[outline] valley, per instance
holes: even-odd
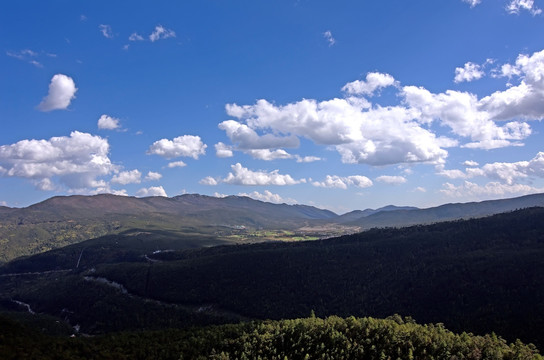
[[[433,209],[393,209],[341,216],[322,210],[299,206],[266,204],[245,198],[221,200],[193,195],[185,199],[127,199],[135,206],[124,215],[117,207],[127,200],[108,195],[104,197],[110,205],[94,218],[102,221],[115,212],[118,227],[111,233],[10,260],[0,267],[0,323],[13,321],[20,326],[42,329],[42,336],[108,336],[126,331],[163,331],[215,325],[259,323],[265,320],[283,321],[290,318],[305,324],[310,313],[322,319],[338,316],[343,319],[375,317],[384,319],[392,316],[409,317],[423,324],[441,324],[455,333],[498,334],[505,343],[515,343],[517,339],[543,348],[544,308],[544,207],[534,207],[543,200],[541,195],[489,203],[459,204]],[[30,213],[29,209],[13,210],[22,212],[38,226],[46,216],[60,218],[70,211],[70,221],[93,210],[68,211],[65,199],[54,199],[57,207]],[[414,225],[402,225],[420,218],[450,217],[460,213],[479,215],[495,211],[495,215]],[[396,226],[370,228],[362,232],[354,223],[379,222],[386,218],[397,220]],[[134,209],[158,203],[171,205],[170,210],[158,214]],[[97,207],[102,197],[76,198],[79,207],[84,200]],[[196,201],[206,210],[187,207],[187,203]],[[169,225],[162,229],[156,219],[169,219]],[[200,222],[184,223],[184,218],[199,218]],[[13,219],[13,214],[1,219],[5,224]],[[205,223],[202,213],[213,214]],[[220,220],[218,206],[224,213]],[[135,224],[140,227],[124,229]]]

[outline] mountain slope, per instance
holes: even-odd
[[[158,318],[146,316],[141,323],[151,327],[166,322],[159,316],[173,316],[174,309],[181,323],[196,317],[213,321],[226,317],[235,318],[279,319],[305,316],[313,310],[319,315],[368,316],[385,317],[396,313],[426,322],[441,322],[453,330],[483,333],[494,331],[512,342],[517,338],[544,346],[544,307],[544,208],[532,208],[485,218],[395,229],[374,229],[363,233],[332,239],[306,242],[219,246],[192,250],[153,252],[154,248],[166,249],[177,241],[166,234],[153,238],[144,233],[110,236],[12,262],[3,267],[3,272],[39,272],[25,275],[0,275],[0,305],[13,299],[26,303],[36,311],[64,317],[96,332],[139,326],[133,312],[151,303],[157,305],[151,310]],[[107,321],[108,304],[115,304],[115,323]],[[88,311],[95,303],[96,312]],[[121,305],[129,299],[130,306]]]
[[[366,229],[374,227],[405,226],[420,224],[428,224],[437,222],[464,219],[475,218],[532,207],[544,207],[544,194],[534,194],[515,198],[465,203],[447,204],[436,207],[424,209],[403,209],[391,211],[382,211],[355,219],[351,218],[350,221],[343,221],[339,218],[342,223],[349,225],[360,226]]]
[[[398,229],[376,229],[364,233],[327,240],[299,243],[256,244],[251,246],[230,246],[191,251],[156,254],[155,259],[162,261],[151,265],[137,263],[99,266],[95,274],[123,284],[130,292],[163,301],[186,304],[207,303],[250,317],[261,318],[283,318],[303,316],[313,310],[323,317],[331,314],[382,317],[397,313],[411,316],[424,322],[444,322],[449,328],[480,333],[494,331],[513,341],[517,337],[544,345],[544,336],[540,330],[544,325],[544,208],[534,208],[487,218]]]
[[[299,227],[307,221],[332,219],[338,216],[332,212],[308,206],[266,203],[248,198],[235,196],[220,198],[198,195],[183,195],[172,198],[160,197],[137,198],[104,194],[92,196],[77,196],[55,197],[25,208],[18,209],[0,208],[0,261],[7,261],[19,256],[38,253],[107,234],[113,234],[132,229],[168,230],[212,235],[218,233],[218,228],[227,227],[244,227],[274,229],[291,229]]]

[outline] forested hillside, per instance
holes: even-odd
[[[365,316],[386,317],[396,313],[424,322],[441,323],[457,332],[468,331],[479,334],[495,332],[510,341],[517,339],[543,346],[544,309],[544,208],[534,208],[484,218],[397,229],[387,228],[326,240],[288,243],[282,242],[223,246],[175,251],[153,251],[157,245],[161,250],[170,243],[167,236],[146,243],[146,234],[108,237],[90,241],[87,248],[74,246],[11,263],[1,269],[4,275],[0,277],[1,309],[27,311],[24,306],[14,306],[12,299],[27,304],[34,312],[52,315],[81,326],[81,332],[93,333],[146,328],[182,327],[254,319],[281,319],[307,316],[313,310],[319,316]],[[12,273],[33,272],[22,276]]]
[[[92,338],[53,338],[25,328],[0,316],[0,331],[2,338],[0,345],[0,357],[7,360],[42,359],[70,360],[87,359],[136,359],[175,360],[182,359],[201,360],[252,359],[283,360],[324,359],[331,360],[354,359],[432,359],[441,360],[462,359],[541,360],[542,358],[534,347],[517,342],[509,344],[495,335],[475,336],[467,333],[457,334],[450,332],[440,324],[419,325],[411,320],[395,316],[388,319],[331,317],[323,319],[313,317],[291,320],[256,322],[234,325],[227,325],[196,329],[114,334]]]
[[[253,318],[290,318],[302,316],[314,309],[318,315],[363,316],[385,317],[395,313],[412,316],[422,322],[442,322],[456,331],[466,330],[480,333],[495,331],[511,340],[517,338],[543,344],[544,307],[544,208],[535,208],[486,218],[399,229],[377,229],[354,235],[314,242],[259,244],[248,246],[227,246],[198,250],[156,254],[154,263],[130,263],[97,267],[95,275],[107,278],[123,284],[129,292],[167,302],[190,304],[209,304]]]

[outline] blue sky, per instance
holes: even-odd
[[[22,207],[56,195],[112,193],[134,196],[174,196],[186,193],[213,195],[246,195],[265,201],[310,204],[340,213],[392,204],[426,207],[447,203],[503,198],[544,191],[544,150],[543,141],[544,89],[544,1],[530,0],[236,1],[24,1],[4,1],[0,7],[0,174],[0,205]]]

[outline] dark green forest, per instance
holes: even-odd
[[[445,324],[420,327],[408,319],[372,320],[390,329],[425,328],[480,344],[502,344],[510,355],[482,355],[482,349],[460,353],[450,340],[427,340],[427,345],[450,344],[431,355],[414,356],[417,347],[411,350],[413,358],[530,358],[510,354],[522,346],[516,339],[542,347],[544,341],[544,208],[531,208],[479,219],[456,221],[423,226],[373,229],[363,233],[324,240],[286,243],[278,242],[187,249],[187,244],[198,244],[198,239],[187,235],[180,239],[185,244],[175,251],[175,239],[167,233],[141,232],[112,235],[14,261],[0,268],[0,312],[8,319],[5,326],[23,326],[38,330],[25,338],[30,341],[58,344],[58,351],[72,351],[72,344],[82,351],[92,346],[107,347],[103,354],[122,354],[126,344],[115,347],[112,343],[156,341],[176,344],[168,358],[179,358],[184,346],[198,349],[193,340],[209,352],[210,341],[214,339],[214,353],[194,352],[184,358],[242,358],[245,350],[247,358],[303,358],[307,352],[313,358],[342,358],[327,341],[310,340],[322,331],[331,336],[333,332],[327,324],[337,322],[343,331],[357,318],[358,326],[367,326],[367,317],[386,318],[395,314],[416,319],[421,323]],[[313,335],[299,335],[313,344],[301,346],[299,352],[288,352],[270,339],[285,339],[281,332],[290,329],[286,324],[294,324]],[[345,358],[409,358],[408,345],[382,351],[377,344],[364,343],[364,355],[344,354]],[[337,346],[345,351],[363,343],[352,339],[351,334]],[[443,327],[459,333],[499,334],[479,337],[449,334]],[[188,341],[187,336],[206,331],[224,335],[209,335]],[[92,339],[65,339],[70,333],[94,335]],[[312,312],[327,320],[303,320]],[[322,342],[328,351],[313,357]],[[235,324],[240,322],[244,324],[202,328],[216,324]],[[150,345],[148,351],[168,351]],[[47,334],[61,334],[65,337],[49,338]],[[74,359],[91,357],[71,353]],[[259,333],[264,325],[271,333]],[[117,335],[119,331],[140,331]],[[406,341],[408,335],[402,335],[398,341]],[[147,358],[133,353],[132,358]],[[259,348],[264,342],[269,350]]]
[[[387,319],[329,317],[324,319],[313,317],[290,320],[255,322],[182,330],[170,330],[149,332],[118,333],[88,338],[52,337],[27,329],[8,319],[0,317],[0,359],[30,359],[117,359],[190,359],[194,360],[205,359],[266,359],[270,360],[301,359],[328,359],[332,360],[353,359],[467,359],[538,360],[542,359],[535,347],[517,342],[510,344],[495,334],[480,336],[464,333],[456,334],[448,330],[441,324],[418,325],[410,318],[403,318],[397,315]]]

